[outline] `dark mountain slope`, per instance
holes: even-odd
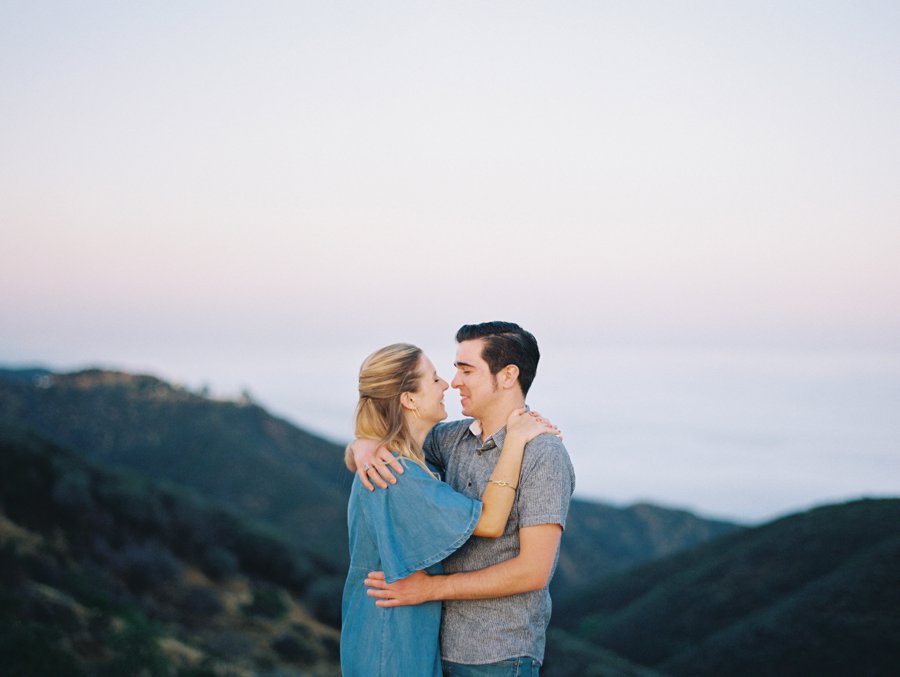
[[[305,600],[319,571],[317,561],[297,555],[294,549],[260,527],[195,498],[131,475],[107,471],[31,434],[0,427],[0,671],[4,675],[190,675],[196,677],[230,674],[337,675],[337,630],[314,620]]]
[[[691,547],[742,528],[732,523],[700,518],[690,513],[646,504],[638,504],[625,509],[588,501],[572,500],[556,576],[552,584],[552,592],[561,599],[584,585],[596,582],[599,578]]]
[[[285,530],[301,549],[312,551],[342,567],[345,560],[345,508],[351,477],[343,468],[341,448],[273,416],[252,403],[212,401],[149,376],[93,370],[69,374],[39,374],[31,380],[0,378],[0,422],[28,427],[48,439],[106,465],[131,469],[146,476],[187,486],[246,515],[272,523]],[[336,554],[335,543],[343,544]]]
[[[585,587],[560,602],[567,614],[555,621],[590,643],[610,649],[631,660],[674,675],[893,675],[900,660],[900,513],[900,500],[865,500],[817,509],[757,528],[728,535],[694,549]]]

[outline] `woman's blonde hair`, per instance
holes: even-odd
[[[359,398],[355,415],[355,434],[357,438],[378,439],[379,444],[402,457],[409,458],[427,470],[422,450],[413,437],[406,422],[400,399],[403,392],[417,392],[421,375],[418,366],[423,353],[417,346],[404,343],[396,343],[377,350],[364,360],[359,373]],[[345,453],[345,462],[350,470],[356,470],[349,445]]]

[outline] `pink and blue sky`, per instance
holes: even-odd
[[[266,391],[259,372],[240,364],[301,362],[326,347],[358,352],[401,338],[452,352],[452,333],[461,322],[511,318],[534,330],[549,352],[579,351],[572,370],[609,350],[638,346],[654,350],[786,350],[823,356],[852,353],[889,379],[889,397],[897,396],[900,314],[900,5],[893,2],[327,2],[7,2],[0,3],[0,323],[0,361],[61,367],[102,364]],[[302,420],[303,412],[269,394],[270,404]],[[884,434],[900,444],[896,425]]]

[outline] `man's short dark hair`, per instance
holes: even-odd
[[[507,365],[516,365],[519,370],[518,380],[524,396],[526,395],[534,379],[540,355],[536,339],[532,334],[514,323],[497,321],[462,326],[455,335],[458,343],[469,340],[484,339],[482,357],[488,364],[491,374],[495,375]]]

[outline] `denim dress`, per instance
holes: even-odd
[[[386,581],[390,583],[423,569],[432,574],[442,573],[441,561],[461,546],[471,535],[481,515],[482,503],[455,491],[443,482],[432,477],[418,464],[402,459],[405,471],[389,489],[370,492],[363,487],[358,477],[354,480],[348,507],[349,540],[351,561],[342,599],[341,664],[343,677],[421,677],[441,677],[439,638],[442,602],[436,601],[413,606],[382,608],[375,606],[375,598],[369,597],[363,581],[369,571],[384,571]]]

